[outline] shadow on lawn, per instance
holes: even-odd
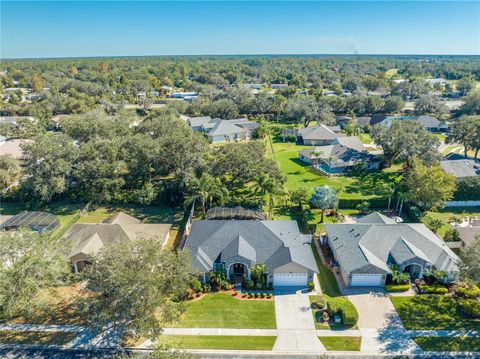
[[[375,195],[386,196],[386,193],[382,193],[382,191],[385,191],[384,185],[389,184],[397,184],[399,181],[402,174],[399,172],[371,172],[364,174],[357,177],[355,176],[350,176],[354,181],[353,183],[347,186],[344,191],[347,193],[360,193],[363,195]]]

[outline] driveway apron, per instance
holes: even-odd
[[[309,301],[308,295],[303,294],[299,291],[295,292],[282,294],[282,293],[275,295],[275,309],[278,335],[274,346],[273,351],[286,351],[291,352],[300,351],[327,351],[317,336]]]

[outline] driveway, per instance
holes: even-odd
[[[307,352],[318,351],[325,351],[326,349],[319,340],[317,336],[309,301],[308,294],[301,293],[301,290],[294,293],[277,293],[275,296],[275,310],[278,335],[273,350],[290,352],[303,351]]]
[[[384,353],[409,354],[418,353],[422,351],[408,335],[390,299],[389,295],[382,290],[377,288],[347,288],[349,300],[355,305],[359,314],[358,326],[362,336],[361,350]]]

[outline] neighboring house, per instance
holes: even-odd
[[[448,282],[457,281],[459,273],[458,265],[459,257],[449,249],[444,241],[439,238],[422,223],[394,223],[390,218],[377,214],[367,216],[358,220],[357,224],[324,224],[327,234],[323,241],[328,244],[332,252],[334,265],[338,265],[342,277],[347,286],[384,286],[387,277],[391,277],[391,265],[398,265],[403,272],[409,273],[412,279],[421,278],[425,271],[432,268],[446,273]]]
[[[283,88],[288,87],[288,84],[272,84],[269,86],[273,89],[279,89]]]
[[[297,286],[306,287],[309,281],[313,281],[313,275],[318,269],[310,246],[311,235],[301,235],[296,221],[280,220],[261,221],[257,220],[194,220],[192,226],[183,248],[189,251],[192,258],[193,269],[200,273],[205,282],[206,274],[212,270],[221,269],[225,270],[228,278],[233,278],[239,283],[244,275],[249,280],[252,266],[256,264],[265,264],[267,274],[267,282],[275,287],[290,286]]]
[[[480,236],[480,221],[476,221],[479,222],[477,225],[466,226],[462,227],[455,227],[455,228],[458,232],[461,241],[463,246],[467,246],[479,236]]]
[[[349,124],[353,122],[353,118],[350,116],[342,115],[338,115],[340,116],[336,116],[336,124],[342,128],[344,128]]]
[[[471,159],[467,159],[462,156],[458,159],[445,159],[440,161],[440,164],[444,172],[454,175],[458,179],[466,178],[467,177],[480,176],[480,163],[477,162]]]
[[[125,241],[132,241],[141,238],[154,238],[159,240],[159,246],[163,246],[169,238],[170,224],[152,224],[142,223],[139,219],[120,212],[111,216],[99,223],[79,223],[75,224],[61,237],[71,245],[71,250],[68,256],[75,273],[82,271],[91,261],[91,256],[96,254],[104,247],[117,243]]]
[[[23,151],[21,147],[21,144],[31,141],[32,140],[20,139],[11,139],[13,140],[8,140],[0,142],[0,155],[8,155],[14,158],[19,160],[23,158]]]
[[[297,141],[305,145],[313,145],[315,146],[330,145],[336,138],[346,136],[340,133],[341,130],[339,126],[328,126],[323,124],[319,124],[321,125],[310,126],[298,129],[297,134]]]
[[[235,119],[231,120],[211,119],[209,115],[204,117],[189,118],[187,122],[191,128],[195,131],[203,132],[207,137],[211,143],[230,141],[236,141],[250,139],[255,135],[256,131],[259,127],[259,124],[249,121],[245,118]]]
[[[448,81],[442,78],[434,78],[432,79],[425,79],[425,83],[426,82],[433,87],[434,86],[439,86],[443,88],[448,84]]]
[[[388,116],[377,114],[370,118],[369,125],[373,125],[380,124],[390,127],[394,121],[411,120],[416,121],[422,125],[427,131],[434,132],[446,132],[449,126],[444,122],[439,120],[434,117],[428,115],[414,116]]]
[[[371,119],[373,118],[366,116],[362,117],[358,117],[356,120],[356,125],[360,127],[365,127],[371,125]]]
[[[377,157],[371,154],[367,153],[362,143],[355,135],[351,137],[339,137],[330,145],[314,147],[313,149],[306,149],[299,152],[299,159],[307,163],[312,165],[319,170],[328,174],[338,174],[343,173],[354,166],[359,165],[363,165],[366,170],[379,169],[380,163]]]
[[[28,120],[34,122],[36,121],[34,117],[28,116],[3,116],[1,117],[0,118],[0,124],[4,124],[9,125],[13,128],[19,127],[18,126],[18,121],[23,119]]]
[[[38,232],[46,232],[51,231],[59,227],[60,223],[59,218],[55,215],[50,213],[37,211],[23,211],[15,215],[10,216],[6,219],[1,221],[0,230],[17,230],[21,228],[28,228],[33,231]]]
[[[259,83],[246,83],[242,86],[244,86],[244,88],[258,90],[262,89],[263,85]]]
[[[66,114],[59,114],[52,117],[51,120],[56,129],[60,128],[62,122],[69,117],[73,116],[72,115]]]
[[[195,97],[195,98],[199,96],[199,93],[197,92],[174,92],[169,96],[172,98],[179,98],[187,100],[190,100]]]

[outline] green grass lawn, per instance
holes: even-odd
[[[360,351],[361,345],[361,337],[354,337],[336,336],[338,337],[332,336],[327,337],[319,337],[320,340],[325,347],[329,351]]]
[[[476,216],[480,216],[480,207],[447,207],[443,209],[436,211],[431,211],[427,212],[423,218],[428,217],[439,219],[443,222],[443,225],[438,232],[438,233],[442,238],[450,227],[451,228],[450,222],[452,221],[453,217],[457,217],[463,220],[467,216],[473,217]]]
[[[462,313],[459,308],[457,299],[453,297],[444,295],[417,295],[415,296],[399,296],[391,297],[391,300],[403,322],[406,329],[411,330],[428,330],[443,329],[448,330],[452,329],[463,330],[478,329],[480,325],[480,321],[469,318]]]
[[[339,286],[337,281],[334,275],[330,269],[326,266],[322,262],[319,254],[314,242],[312,240],[312,246],[311,244],[312,249],[317,265],[319,273],[318,274],[321,288],[324,295],[332,296],[340,296],[341,294]]]
[[[443,351],[466,352],[480,352],[480,337],[414,337],[413,340],[425,351]]]
[[[161,335],[159,341],[160,344],[173,347],[173,348],[190,349],[214,349],[237,350],[272,350],[276,337],[270,336],[194,336],[172,335]]]
[[[0,331],[0,344],[38,344],[59,345],[63,345],[67,343],[73,339],[78,333],[62,332],[54,332],[32,331],[1,330]]]
[[[201,299],[197,301],[191,301],[187,303],[187,308],[180,321],[172,326],[174,327],[209,328],[248,328],[255,329],[260,328],[269,329],[276,328],[274,301],[239,300],[223,293],[213,293],[205,296]]]
[[[375,198],[382,198],[383,194],[379,193],[379,189],[384,183],[397,182],[400,180],[401,174],[396,167],[382,171],[376,172],[369,172],[361,176],[350,176],[328,177],[315,172],[311,167],[298,159],[298,152],[303,149],[312,148],[312,146],[298,146],[293,143],[280,143],[278,142],[273,144],[278,164],[282,174],[286,177],[285,189],[289,191],[296,189],[303,186],[312,191],[316,187],[326,184],[338,191],[338,196],[340,200],[345,199],[363,199],[367,200]]]

